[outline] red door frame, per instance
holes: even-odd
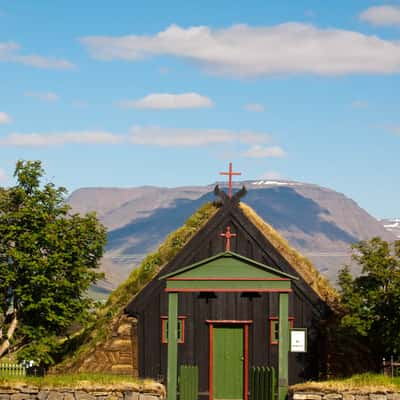
[[[254,321],[250,320],[205,320],[209,325],[209,400],[213,400],[213,337],[213,333],[214,325],[243,325],[244,331],[244,367],[243,392],[243,399],[248,400],[249,381],[249,355],[248,336],[249,326]]]

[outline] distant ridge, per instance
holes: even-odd
[[[350,244],[359,240],[379,236],[391,241],[395,239],[395,235],[353,201],[344,195],[330,189],[313,184],[290,181],[266,179],[238,182],[233,186],[236,191],[244,184],[249,191],[243,201],[251,207],[267,222],[280,232],[292,246],[307,256],[328,279],[335,284],[338,269],[345,263],[350,263]],[[107,280],[99,285],[106,291],[114,288],[125,279],[133,268],[138,265],[145,255],[155,250],[168,234],[176,229],[203,204],[214,199],[213,190],[215,183],[204,186],[190,186],[171,188],[148,186],[133,188],[81,188],[72,193],[68,200],[74,211],[78,212],[97,211],[100,218],[109,230],[107,250],[102,262],[102,268],[106,273]]]

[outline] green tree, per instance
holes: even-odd
[[[390,244],[380,238],[376,237],[368,241],[362,241],[353,246],[353,258],[363,268],[360,276],[353,278],[347,266],[339,272],[339,282],[342,299],[342,303],[345,313],[341,321],[342,326],[350,329],[362,337],[376,356],[377,360],[386,355],[400,355],[400,240]]]
[[[65,202],[66,190],[51,183],[42,184],[44,172],[40,161],[18,161],[15,168],[16,185],[8,189],[0,191],[0,357],[4,355],[11,346],[20,347],[20,356],[27,356],[41,363],[51,363],[51,352],[73,322],[84,323],[87,319],[93,303],[86,295],[88,287],[103,275],[98,272],[99,261],[102,255],[106,239],[106,231],[94,214],[79,215],[71,213],[69,207]]]

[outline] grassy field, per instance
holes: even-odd
[[[40,387],[70,387],[76,388],[83,387],[87,389],[94,388],[123,387],[127,387],[141,391],[145,390],[146,391],[158,392],[162,391],[161,385],[154,381],[137,379],[128,376],[108,374],[81,373],[81,374],[49,375],[42,377],[34,377],[0,376],[0,386],[29,385]]]
[[[366,374],[355,375],[349,378],[343,379],[335,379],[327,381],[315,382],[306,382],[292,386],[291,389],[295,391],[351,391],[374,392],[378,392],[395,391],[400,392],[400,377],[392,378],[379,374],[373,374],[370,373]]]

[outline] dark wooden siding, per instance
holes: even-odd
[[[185,343],[178,345],[179,364],[194,364],[199,366],[200,378],[200,392],[208,393],[209,337],[209,329],[206,320],[252,320],[249,330],[249,365],[271,365],[278,368],[278,345],[270,345],[269,316],[278,316],[278,294],[262,294],[252,297],[244,296],[239,293],[216,293],[214,297],[209,298],[201,294],[181,293],[179,297],[179,315],[185,316]],[[139,319],[139,325],[144,327],[139,339],[140,366],[139,366],[140,376],[165,379],[166,375],[167,345],[161,343],[161,328],[160,315],[167,315],[167,294],[162,292],[149,306],[145,313]],[[309,351],[308,355],[298,354],[290,354],[290,362],[289,379],[291,384],[318,376],[318,361],[321,356],[318,347],[318,320],[295,293],[291,293],[290,300],[289,315],[295,318],[294,327],[305,327],[309,329]]]
[[[195,364],[199,366],[200,380],[200,390],[205,396],[208,390],[209,340],[209,329],[206,320],[252,320],[249,331],[249,361],[250,367],[254,365],[271,365],[277,368],[278,358],[278,345],[269,345],[269,316],[278,316],[278,293],[265,293],[246,296],[239,293],[216,293],[214,298],[197,293],[179,294],[179,315],[186,316],[185,325],[185,344],[178,344],[179,363]],[[295,271],[238,209],[222,210],[203,230],[201,234],[189,243],[169,266],[165,267],[164,274],[224,251],[224,240],[218,235],[229,225],[237,237],[231,240],[232,251],[288,273],[298,275]],[[126,309],[138,317],[139,331],[139,373],[141,377],[148,377],[166,380],[167,345],[161,343],[161,325],[160,316],[167,315],[167,295],[164,291],[165,282],[154,280]],[[319,376],[320,362],[325,359],[321,351],[321,343],[320,322],[327,310],[324,304],[302,279],[293,283],[293,291],[289,296],[289,315],[295,318],[294,327],[308,328],[308,354],[289,354],[289,384]]]

